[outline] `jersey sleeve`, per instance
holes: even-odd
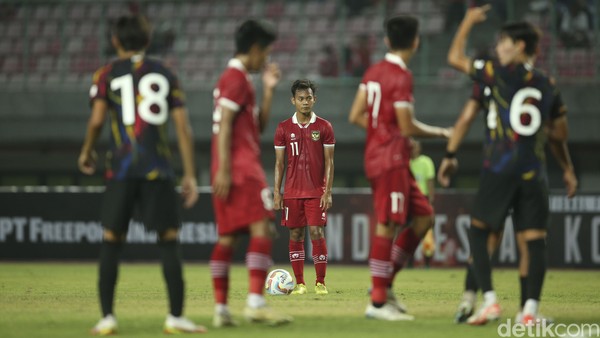
[[[230,73],[221,80],[221,85],[219,88],[220,95],[217,103],[223,107],[227,108],[237,113],[245,103],[249,90],[247,83],[247,81],[242,73],[235,73],[231,70]]]
[[[552,103],[550,113],[550,119],[554,119],[558,118],[567,114],[567,108],[562,99],[562,97],[559,90],[555,87],[553,87],[553,92]]]
[[[395,109],[396,108],[407,108],[412,107],[414,99],[413,96],[413,78],[411,74],[407,72],[404,76],[399,77],[397,80],[398,81],[392,93],[392,97],[391,98]]]
[[[107,100],[108,90],[108,84],[107,80],[111,67],[110,65],[101,68],[96,71],[93,76],[93,82],[89,92],[90,101],[90,105],[92,105],[94,100],[98,99]]]
[[[472,62],[469,75],[474,81],[482,83],[486,85],[492,85],[494,78],[494,74],[496,70],[496,64],[493,60],[479,59],[473,59]]]
[[[169,109],[172,109],[185,106],[185,96],[184,92],[181,87],[178,79],[175,75],[171,75],[170,86],[170,91],[168,101]]]
[[[323,146],[326,147],[334,147],[336,142],[332,125],[328,122],[326,122],[325,125],[324,131]]]
[[[484,91],[485,85],[482,85],[484,84],[478,82],[474,82],[472,88],[471,99],[476,100],[474,101],[481,102],[483,99],[484,95]]]
[[[276,129],[275,135],[274,138],[274,145],[275,149],[285,149],[286,147],[285,132],[281,122]]]

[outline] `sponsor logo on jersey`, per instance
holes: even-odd
[[[316,130],[311,132],[311,137],[313,141],[318,141],[320,138],[320,131]]]

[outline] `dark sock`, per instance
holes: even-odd
[[[110,314],[113,314],[113,305],[116,282],[118,274],[118,270],[119,258],[122,246],[122,242],[115,242],[103,241],[100,252],[99,265],[99,276],[98,285],[99,295],[102,313],[104,317]]]
[[[527,282],[527,299],[533,299],[539,301],[544,280],[547,262],[546,261],[546,248],[545,239],[536,239],[538,240],[527,241],[527,245],[529,253],[529,262]]]
[[[178,244],[175,240],[171,241],[159,241],[159,245],[162,265],[163,275],[167,285],[170,304],[170,312],[173,316],[178,317],[182,315],[184,294],[184,283],[182,275],[182,270],[181,257]]]
[[[477,294],[478,289],[479,289],[474,271],[472,264],[468,264],[470,265],[467,265],[467,272],[465,280],[465,291],[472,291]]]
[[[519,276],[520,280],[521,296],[521,301],[520,305],[522,309],[523,308],[527,299],[527,277]]]
[[[487,248],[487,243],[489,234],[489,230],[479,228],[475,226],[471,225],[469,233],[470,237],[470,246],[473,259],[473,265],[477,283],[480,287],[483,293],[492,290],[491,273],[491,266],[490,259]]]

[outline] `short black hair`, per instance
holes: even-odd
[[[417,18],[409,15],[402,15],[389,18],[385,21],[384,28],[392,50],[399,50],[411,48],[418,34],[419,22]]]
[[[291,91],[293,98],[295,95],[296,91],[301,90],[306,90],[311,89],[314,96],[316,93],[317,87],[315,83],[307,79],[299,79],[294,81],[291,87]]]
[[[139,15],[133,16],[122,16],[118,18],[113,28],[113,34],[118,40],[122,48],[126,51],[140,51],[146,49],[150,43],[151,33],[151,28],[147,19],[143,16]]]
[[[236,54],[243,54],[248,53],[254,44],[258,44],[261,48],[265,48],[274,42],[277,38],[277,34],[271,26],[264,22],[260,22],[254,19],[250,19],[242,23],[238,28],[235,34]]]
[[[518,22],[510,23],[503,25],[500,31],[500,36],[505,36],[510,38],[515,42],[519,40],[523,41],[525,45],[524,51],[528,56],[532,56],[537,54],[538,45],[540,38],[541,33],[535,26],[530,23],[523,21]]]

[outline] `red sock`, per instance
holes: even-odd
[[[371,299],[374,304],[382,304],[386,302],[387,296],[386,290],[391,276],[392,264],[390,260],[392,243],[392,240],[381,236],[374,236],[371,243],[371,247],[369,264],[372,280],[372,286]]]
[[[262,237],[251,237],[246,256],[246,263],[249,273],[249,292],[256,294],[263,294],[265,280],[269,269],[272,264],[271,254],[272,248],[272,242],[270,238]]]
[[[209,264],[213,283],[215,302],[218,304],[227,304],[227,298],[229,282],[229,270],[233,253],[233,248],[224,246],[217,243],[212,252]]]
[[[316,277],[316,283],[320,283],[325,284],[325,279],[327,264],[327,257],[328,259],[326,242],[325,237],[317,240],[312,240],[312,257],[315,265]]]
[[[296,280],[296,284],[305,284],[303,272],[304,268],[305,252],[304,245],[304,241],[298,241],[298,242],[290,240],[289,243],[289,257],[291,264]]]
[[[407,227],[399,234],[392,248],[391,257],[393,264],[393,273],[390,279],[390,287],[394,278],[398,272],[402,269],[405,264],[413,255],[421,240],[414,232],[414,231],[411,227]]]

